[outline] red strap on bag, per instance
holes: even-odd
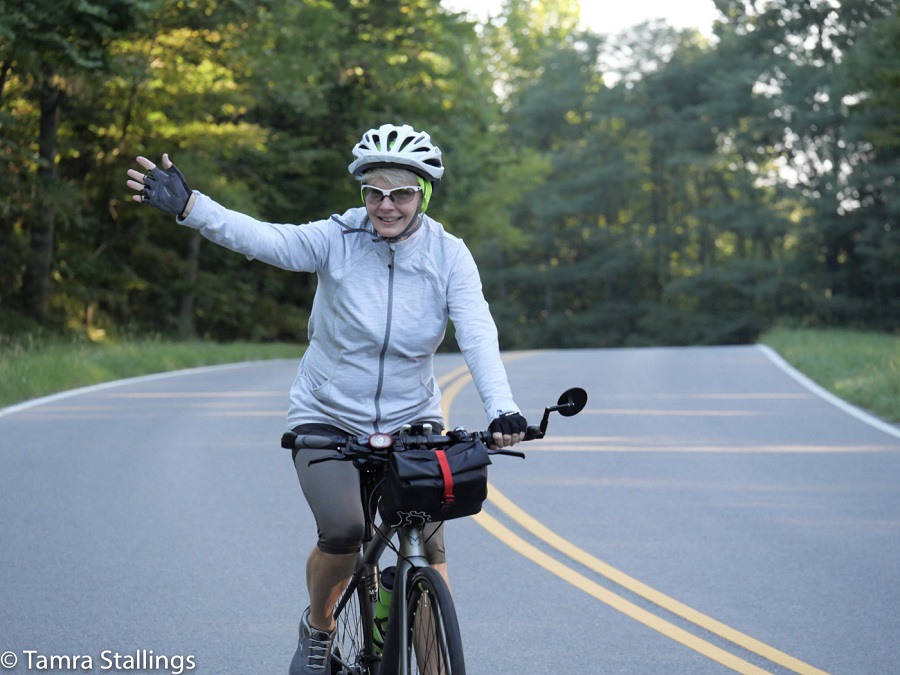
[[[452,472],[445,451],[440,449],[435,451],[442,475],[444,484],[443,501],[444,504],[452,504],[456,501],[453,491],[454,485]]]

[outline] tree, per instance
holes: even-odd
[[[132,30],[137,14],[146,4],[141,0],[112,0],[101,5],[79,0],[64,0],[41,6],[23,0],[5,0],[0,10],[3,17],[0,31],[7,39],[0,54],[1,94],[11,76],[16,78],[24,96],[34,102],[30,112],[37,117],[37,132],[31,139],[37,160],[23,179],[29,182],[32,173],[36,207],[21,216],[28,233],[28,251],[23,270],[21,298],[23,308],[38,321],[46,321],[53,265],[55,231],[61,218],[65,217],[66,205],[71,195],[58,180],[57,164],[59,156],[58,139],[61,112],[70,79],[85,71],[100,72],[107,63],[107,48],[112,38]]]
[[[872,323],[877,327],[888,330],[896,329],[900,312],[900,190],[896,178],[900,172],[900,51],[900,10],[895,8],[893,14],[874,21],[849,54],[844,78],[847,95],[844,100],[849,106],[848,136],[860,147],[859,161],[854,167],[844,208],[861,220],[861,226],[855,247],[860,259],[861,282],[870,290],[873,307]]]
[[[897,232],[897,9],[889,0],[717,2],[723,14],[715,41],[654,22],[610,39],[577,30],[578,2],[509,0],[483,25],[443,9],[438,0],[267,0],[264,4],[235,0],[64,0],[38,12],[28,0],[0,0],[0,154],[6,173],[0,184],[0,322],[8,327],[12,307],[59,326],[251,339],[302,339],[316,279],[244,260],[130,202],[122,183],[134,156],[170,152],[193,186],[231,207],[275,222],[303,222],[359,202],[347,169],[350,148],[364,130],[390,120],[427,129],[444,152],[447,171],[429,213],[466,240],[478,260],[505,347],[567,346],[748,341],[776,318],[896,328],[900,290]]]
[[[719,32],[728,43],[738,44],[753,60],[757,68],[753,92],[759,109],[751,121],[745,154],[757,156],[753,165],[760,181],[790,191],[794,202],[803,202],[806,210],[794,230],[797,246],[791,272],[805,290],[808,320],[842,324],[870,322],[874,315],[872,287],[865,282],[863,250],[858,247],[863,226],[859,214],[851,212],[854,174],[865,160],[866,148],[848,130],[847,102],[857,93],[843,74],[849,56],[874,23],[897,10],[894,0],[848,0],[839,4],[822,0],[773,0],[757,11],[754,3],[731,0],[717,0],[717,6],[730,21],[720,24]]]

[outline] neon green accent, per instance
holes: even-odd
[[[376,653],[382,653],[384,645],[384,639],[387,632],[387,628],[389,617],[389,611],[391,603],[392,591],[381,584],[378,591],[378,600],[375,607],[375,613],[373,629],[373,641]]]
[[[423,198],[420,210],[421,214],[425,212],[429,204],[433,188],[431,182],[427,181],[419,175],[418,182],[422,189]]]

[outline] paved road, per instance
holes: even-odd
[[[472,675],[559,673],[900,672],[900,431],[885,424],[879,429],[811,393],[756,347],[539,352],[510,354],[507,366],[520,405],[533,418],[567,386],[583,386],[592,398],[578,418],[552,418],[548,439],[526,446],[528,460],[498,458],[491,473],[494,490],[482,516],[448,524],[451,569]],[[288,458],[277,446],[295,364],[281,361],[199,370],[128,381],[0,412],[0,551],[0,664],[16,656],[15,674],[70,664],[76,673],[89,656],[93,672],[176,672],[183,656],[185,672],[211,674],[284,673],[294,647],[297,616],[306,602],[302,569],[314,531]],[[485,426],[473,386],[459,377],[460,357],[448,354],[438,359],[452,425]]]

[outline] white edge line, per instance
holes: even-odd
[[[270,363],[278,359],[273,359],[222,364],[184,369],[140,376],[106,382],[65,391],[43,397],[28,400],[24,402],[0,409],[0,418],[35,407],[52,403],[72,397],[118,387],[128,384],[164,379],[209,371],[243,367],[263,363]]]
[[[780,369],[814,394],[846,413],[875,428],[896,438],[900,439],[900,428],[888,423],[832,394],[817,384],[809,378],[797,370],[786,361],[773,349],[767,345],[757,344],[756,347],[761,351]]]

